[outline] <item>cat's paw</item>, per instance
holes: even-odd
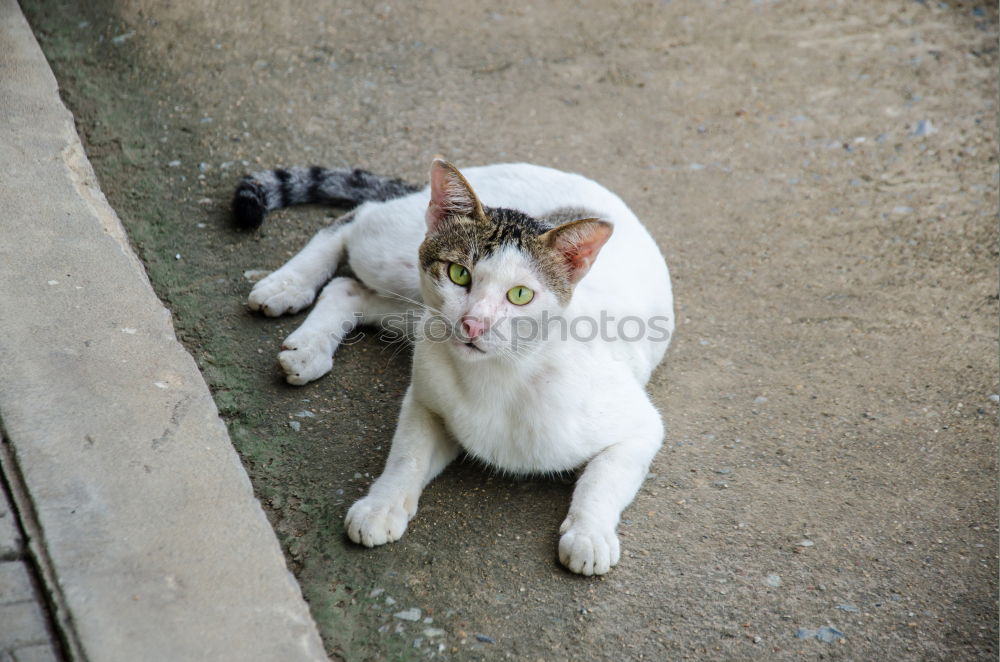
[[[614,527],[607,528],[569,515],[560,527],[559,558],[562,564],[573,572],[585,575],[601,575],[606,573],[620,560],[620,545]]]
[[[279,363],[286,374],[286,380],[292,385],[302,385],[315,380],[329,372],[332,368],[333,341],[329,335],[305,333],[300,329],[289,336],[282,345],[283,351],[279,353],[278,358]]]
[[[308,284],[301,277],[286,271],[279,270],[258,281],[251,291],[248,298],[248,305],[251,310],[263,312],[267,316],[274,317],[286,314],[298,312],[311,304],[315,298],[316,289]]]
[[[345,517],[345,527],[350,540],[368,547],[382,545],[399,539],[405,531],[409,520],[416,511],[415,501],[405,498],[389,498],[366,496],[353,504]]]

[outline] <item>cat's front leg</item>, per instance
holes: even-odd
[[[604,449],[590,460],[575,487],[569,511],[560,528],[559,559],[571,571],[585,575],[599,575],[607,573],[620,559],[620,546],[616,530],[622,511],[634,498],[646,476],[650,462],[661,445],[663,437],[663,425],[658,413],[645,397],[642,412],[629,413],[628,422],[620,427],[629,437]]]
[[[410,519],[415,515],[419,498],[424,486],[458,455],[460,447],[447,433],[441,419],[413,398],[412,385],[404,398],[399,422],[383,473],[371,486],[367,495],[351,506],[345,519],[345,528],[350,539],[357,543],[371,547],[398,540],[403,534]]]

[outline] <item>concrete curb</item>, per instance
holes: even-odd
[[[55,604],[66,612],[61,622],[71,655],[88,660],[326,660],[317,631],[194,361],[175,338],[169,314],[156,297],[114,211],[107,204],[82,149],[71,116],[59,99],[56,82],[15,0],[0,0],[0,162],[5,164],[0,195],[0,411],[7,451],[3,469],[20,488],[19,511],[35,523],[31,544]]]

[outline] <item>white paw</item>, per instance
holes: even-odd
[[[570,514],[560,527],[559,556],[561,563],[573,572],[585,575],[601,575],[606,573],[620,560],[620,544],[614,528],[601,527],[592,523],[576,519]]]
[[[283,270],[278,270],[258,282],[252,289],[248,298],[248,305],[251,310],[263,312],[267,316],[276,317],[284,314],[298,312],[311,304],[315,298],[316,288],[309,286],[301,277]]]
[[[324,375],[332,369],[333,362],[332,357],[334,348],[332,338],[326,334],[315,334],[303,333],[301,329],[290,335],[282,345],[284,351],[279,353],[278,360],[285,373],[287,382],[294,385],[303,385]]]
[[[366,496],[353,504],[345,517],[345,527],[350,540],[368,547],[382,545],[399,539],[405,531],[409,520],[416,511],[416,501],[405,498],[387,498]]]

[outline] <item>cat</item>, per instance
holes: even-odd
[[[665,353],[674,327],[671,283],[665,260],[647,230],[619,197],[585,177],[529,164],[501,164],[460,170],[438,158],[431,165],[429,186],[420,188],[361,170],[294,168],[249,174],[240,182],[232,204],[235,216],[244,226],[257,227],[268,211],[292,204],[316,202],[358,206],[317,233],[291,261],[253,285],[247,305],[269,317],[297,312],[316,302],[303,324],[286,339],[278,358],[290,384],[305,384],[329,372],[337,346],[356,325],[405,327],[414,344],[412,372],[384,471],[347,513],[344,526],[351,541],[370,547],[398,540],[415,514],[422,489],[462,452],[507,474],[550,474],[582,468],[560,531],[558,558],[571,571],[585,575],[603,575],[620,560],[620,546],[616,531],[622,510],[634,499],[665,434],[662,420],[644,388]],[[405,315],[416,324],[402,324]]]

